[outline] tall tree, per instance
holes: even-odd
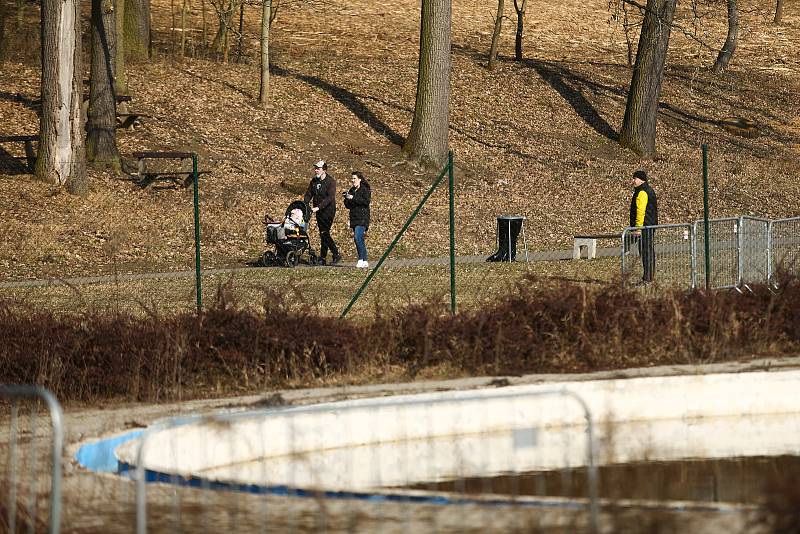
[[[780,24],[782,21],[783,10],[784,0],[777,0],[776,5],[776,9],[774,18],[773,22],[776,24]]]
[[[215,50],[222,54],[222,62],[228,63],[230,44],[230,39],[233,17],[239,8],[243,0],[212,0],[212,5],[215,9],[219,22],[218,29],[211,46]]]
[[[675,10],[676,0],[648,0],[642,27],[627,101],[625,114],[619,138],[620,144],[645,157],[653,157],[655,153],[656,119],[672,22]]]
[[[415,107],[411,128],[403,147],[405,153],[425,167],[434,167],[442,165],[447,160],[448,148],[450,80],[451,62],[451,0],[422,0],[418,78]]]
[[[270,83],[269,76],[269,30],[273,19],[271,5],[272,7],[272,0],[262,0],[261,42],[261,51],[260,55],[261,61],[259,101],[262,106],[267,105],[269,98],[269,87]]]
[[[46,181],[66,186],[68,191],[77,194],[86,194],[88,190],[85,162],[83,123],[81,110],[82,92],[82,64],[79,2],[75,0],[43,0],[41,12],[41,91],[42,107],[40,119],[40,140],[35,171],[36,176]]]
[[[713,68],[713,73],[718,74],[726,69],[736,49],[738,36],[739,24],[738,10],[736,0],[727,0],[727,7],[728,29],[726,40],[715,61]]]
[[[5,0],[0,0],[0,62],[4,61],[5,55],[6,28],[7,8],[6,10]]]
[[[124,46],[126,57],[135,61],[147,61],[150,57],[151,53],[150,16],[150,0],[121,0],[125,2],[123,18],[124,20]]]
[[[517,16],[516,32],[515,37],[515,61],[523,61],[523,49],[524,21],[526,6],[526,0],[514,0],[514,5]]]
[[[88,112],[86,148],[87,159],[95,164],[119,167],[119,155],[116,143],[116,91],[114,83],[115,28],[113,0],[92,0],[91,19],[91,49],[90,94]]]
[[[125,0],[114,0],[115,42],[114,74],[115,76],[115,87],[118,94],[128,94],[128,86],[126,73],[124,27]]]
[[[498,4],[497,11],[494,23],[494,29],[493,31],[487,66],[489,70],[493,70],[495,66],[497,56],[497,52],[504,15],[504,0],[498,0]]]

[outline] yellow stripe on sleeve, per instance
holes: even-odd
[[[636,222],[635,226],[644,226],[644,221],[646,209],[648,202],[648,194],[644,191],[640,191],[637,196],[636,201]]]

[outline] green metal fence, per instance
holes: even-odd
[[[455,314],[456,310],[455,258],[454,187],[453,154],[451,150],[448,155],[448,161],[403,226],[386,249],[375,267],[371,270],[366,278],[342,312],[340,317],[345,317],[375,276],[382,265],[408,229],[446,174],[448,177],[449,211],[449,234],[450,246],[449,250],[450,262],[450,297],[451,313]]]

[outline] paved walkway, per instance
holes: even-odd
[[[61,278],[19,280],[0,282],[0,289],[36,287],[45,287],[59,285],[80,285],[98,283],[112,283],[120,281],[131,281],[153,279],[166,279],[192,277],[196,276],[194,270],[187,271],[132,273]],[[449,256],[442,257],[394,259],[386,260],[381,268],[392,268],[431,265],[449,265]],[[528,261],[549,261],[572,260],[572,250],[556,250],[554,251],[532,251],[527,254]],[[233,267],[206,269],[201,270],[202,275],[206,276],[249,271],[266,268],[257,266],[239,266]],[[475,256],[456,256],[456,264],[480,264],[486,261],[486,254]],[[598,248],[597,257],[619,256],[620,252],[618,247]],[[334,267],[313,267],[330,269],[343,268],[355,268],[355,261],[346,261]],[[525,251],[519,251],[517,258],[517,262],[525,260]],[[297,268],[310,268],[302,265]],[[377,259],[372,265],[376,265]]]

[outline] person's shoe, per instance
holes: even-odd
[[[364,261],[359,259],[356,264],[356,268],[362,268],[364,263]]]
[[[367,260],[364,260],[363,263],[363,268],[367,269],[369,268],[369,264]]]
[[[336,254],[338,255],[334,255],[330,264],[331,265],[336,265],[340,263],[342,259],[341,256],[341,255]]]

